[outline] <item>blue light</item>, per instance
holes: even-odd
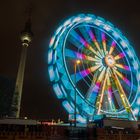
[[[128,50],[127,49],[127,53],[131,59],[132,57],[133,59],[133,55],[132,51]]]
[[[79,22],[81,19],[80,15],[79,17],[74,18],[73,22]]]
[[[76,116],[77,120],[78,121],[85,124],[86,123],[86,119],[82,117],[82,116],[77,114],[77,118]]]
[[[123,41],[121,41],[120,43],[125,49],[127,46],[127,42]]]
[[[59,69],[55,68],[55,82],[59,81],[60,77],[59,76],[58,70]]]
[[[67,102],[66,100],[62,102],[62,104],[66,110],[67,110],[69,114],[73,113],[74,111],[73,106],[72,108],[68,101]]]
[[[57,51],[54,52],[53,61],[53,63],[54,65],[57,59]]]
[[[69,81],[69,80],[66,75],[63,75],[61,79],[62,83],[68,88],[66,89],[70,89],[73,88]]]
[[[56,34],[56,35],[59,34],[63,27],[64,26],[61,26],[57,29]]]
[[[95,25],[100,26],[102,23],[102,21],[97,19],[94,21]]]
[[[53,57],[52,58],[53,54],[52,56],[52,50],[49,50],[48,55],[48,64],[52,63]]]
[[[54,69],[53,71],[53,66],[49,66],[48,69],[49,74],[51,82],[52,81],[55,79]]]
[[[58,84],[55,84],[54,83],[53,88],[56,94],[59,99],[63,98],[63,94]]]
[[[67,20],[64,24],[64,26],[69,26],[67,25],[71,24],[71,20]]]
[[[62,84],[60,84],[60,86],[62,90],[63,95],[66,99],[67,98],[67,94],[65,89],[64,88]]]
[[[118,32],[113,32],[113,35],[117,40],[120,36]]]
[[[139,67],[138,63],[135,61],[134,60],[133,65],[133,66],[136,71]]]

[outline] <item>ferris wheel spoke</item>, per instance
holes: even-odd
[[[97,95],[98,92],[102,81],[105,73],[105,68],[102,68],[101,74],[100,72],[97,80],[96,78],[97,76],[98,75],[94,74],[92,82],[90,87],[85,97],[86,97],[87,101],[88,99],[93,105],[95,103]]]
[[[105,92],[105,88],[107,80],[108,72],[108,68],[107,68],[104,75],[104,79],[102,83],[102,85],[100,89],[99,94],[96,101],[97,114],[100,114],[101,109],[103,100],[104,92]]]
[[[87,30],[89,35],[91,39],[95,45],[97,49],[99,52],[100,53],[101,53],[101,49],[99,44],[94,34],[90,28],[91,27],[87,27]]]
[[[111,110],[111,111],[116,112],[116,108],[115,108],[112,92],[113,94],[112,85],[111,87],[110,77],[108,75],[107,80],[108,89],[107,87],[108,94],[108,100]]]
[[[113,70],[125,83],[130,86],[131,84],[131,82],[121,73],[117,70],[113,69]]]
[[[74,51],[69,49],[65,49],[65,56],[68,57],[76,59],[85,60],[97,62],[99,62],[99,60],[93,57],[85,55],[85,54]]]
[[[83,27],[79,27],[79,30],[86,41],[90,44],[91,44],[91,40],[89,35],[87,31],[85,26]]]
[[[79,49],[83,49],[84,47],[83,43],[82,45],[81,43],[77,38],[72,35],[70,35],[68,41],[72,44]]]
[[[89,50],[99,57],[100,57],[97,53],[97,51],[93,49],[93,47],[86,41],[75,31],[73,31],[75,30],[71,31],[70,35],[74,38],[76,39],[76,41],[73,41],[73,39],[70,39],[71,43],[72,42],[78,49],[79,47],[80,46],[82,49],[85,48]],[[78,46],[77,44],[77,40],[79,43],[81,43],[81,45]]]
[[[113,40],[110,48],[109,52],[110,56],[114,50],[116,46],[115,40],[114,42]]]
[[[135,115],[134,116],[133,111],[129,102],[124,91],[122,86],[114,70],[115,69],[112,69],[114,77],[115,77],[115,82],[119,92],[121,99],[123,105],[126,111],[126,112],[131,113],[132,116],[134,120],[136,120]]]
[[[95,72],[99,67],[100,69],[100,65],[95,65],[97,66],[93,66],[87,69],[80,71],[76,73],[76,82],[77,82],[89,75],[90,73]],[[75,78],[75,73],[73,74],[71,74],[71,78],[72,78],[74,82]]]
[[[105,56],[107,51],[106,44],[106,37],[104,32],[102,32],[101,35],[102,39],[102,43],[104,51]]]
[[[130,71],[130,70],[129,66],[121,64],[116,63],[115,66],[122,69],[129,71]]]
[[[121,59],[121,58],[125,57],[125,55],[122,51],[121,53],[115,56],[114,59],[117,60]]]

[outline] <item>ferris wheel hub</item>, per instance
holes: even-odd
[[[114,57],[113,56],[109,54],[110,55],[106,55],[105,57],[105,61],[106,65],[110,67],[114,67],[115,63],[116,63]]]

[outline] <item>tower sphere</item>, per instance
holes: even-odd
[[[26,44],[27,44],[27,47],[28,45],[32,40],[32,35],[31,34],[27,32],[23,32],[21,35],[21,40],[23,45]]]
[[[29,46],[29,44],[32,40],[33,34],[31,30],[31,24],[30,19],[26,22],[24,30],[21,32],[21,36],[20,37],[22,42],[22,46],[23,45]]]

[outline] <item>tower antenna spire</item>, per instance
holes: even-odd
[[[25,26],[22,32],[21,33],[20,37],[21,41],[21,45],[22,49],[21,54],[20,61],[19,65],[18,70],[16,81],[15,89],[12,102],[11,113],[11,117],[18,118],[19,118],[20,114],[20,110],[22,94],[23,85],[24,77],[25,66],[27,53],[27,48],[29,47],[33,37],[33,33],[31,29],[31,14],[32,8],[30,5],[28,12],[28,18],[25,24]]]

